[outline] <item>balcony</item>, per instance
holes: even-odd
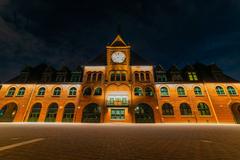
[[[129,101],[125,100],[107,100],[107,106],[117,106],[115,107],[120,106],[124,106],[125,107],[129,105]]]

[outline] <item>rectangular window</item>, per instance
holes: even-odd
[[[125,118],[125,109],[111,109],[111,120],[124,120]]]
[[[71,82],[79,82],[80,80],[80,75],[72,75],[71,80]]]
[[[121,80],[121,76],[120,73],[117,73],[116,76],[116,81],[120,81]]]
[[[115,81],[115,74],[113,73],[111,73],[111,81]]]
[[[126,74],[124,73],[122,73],[122,81],[126,81]]]
[[[196,82],[198,79],[198,78],[195,72],[193,72],[193,78]]]

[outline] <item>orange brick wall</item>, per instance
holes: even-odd
[[[118,122],[110,120],[110,110],[106,107],[105,98],[107,92],[115,89],[118,90],[128,90],[129,94],[130,105],[126,109],[126,118],[123,122],[134,122],[134,110],[137,105],[141,103],[145,103],[151,106],[154,112],[155,122],[159,122],[168,123],[172,122],[187,123],[227,123],[235,123],[231,109],[231,105],[235,103],[240,103],[240,96],[230,96],[226,90],[227,86],[233,86],[239,94],[240,90],[240,85],[237,83],[195,83],[191,84],[181,83],[167,83],[155,84],[155,97],[135,96],[134,93],[134,88],[137,86],[144,88],[144,86],[150,86],[154,84],[146,84],[134,83],[130,85],[122,84],[118,86],[118,84],[104,84],[104,82],[99,84],[91,84],[93,88],[97,85],[103,87],[103,92],[102,96],[94,96],[86,97],[82,96],[82,91],[83,85],[77,84],[4,84],[0,92],[0,108],[7,104],[12,102],[16,103],[18,107],[18,111],[15,117],[14,121],[18,122],[22,122],[26,121],[33,105],[36,103],[42,103],[42,108],[39,120],[40,122],[44,122],[48,106],[52,103],[57,103],[59,107],[57,118],[57,122],[61,122],[64,109],[64,106],[69,103],[74,103],[76,108],[74,122],[81,122],[82,112],[85,106],[91,103],[95,103],[101,106],[103,112],[101,122]],[[211,112],[211,116],[201,116],[198,111],[197,106],[200,102],[206,103],[209,107]],[[192,116],[181,116],[179,107],[181,103],[188,103],[191,107],[193,114]],[[174,108],[174,116],[163,116],[161,107],[165,103],[170,103]],[[4,97],[10,87],[16,87],[16,92],[14,97]],[[162,97],[160,94],[160,88],[164,86],[169,89],[169,97]],[[187,95],[183,97],[179,97],[176,90],[178,86],[184,87]],[[61,96],[57,97],[52,96],[52,92],[55,87],[61,87],[62,91]],[[224,88],[226,95],[218,96],[215,90],[216,86],[221,86]],[[193,88],[197,86],[201,87],[204,96],[195,96]],[[68,92],[71,87],[77,87],[77,95],[73,97],[68,97]],[[16,95],[20,87],[25,87],[26,91],[24,97],[17,97]],[[46,87],[46,93],[44,97],[36,96],[40,87]]]

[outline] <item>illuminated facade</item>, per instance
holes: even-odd
[[[189,123],[240,123],[240,98],[238,93],[240,92],[240,83],[225,74],[215,65],[206,65],[199,63],[193,65],[189,65],[180,70],[175,64],[167,71],[160,65],[153,65],[146,63],[146,61],[131,50],[131,46],[126,44],[119,34],[113,42],[106,47],[106,52],[91,61],[85,66],[79,66],[76,70],[72,71],[65,67],[58,71],[50,66],[42,64],[32,68],[28,67],[23,70],[20,75],[1,85],[0,94],[0,122],[76,122],[95,123],[102,122],[155,123],[166,123],[170,122]]]

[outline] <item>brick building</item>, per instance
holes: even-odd
[[[148,63],[140,56],[131,50],[131,46],[125,43],[121,36],[117,35],[113,42],[106,47],[106,52],[93,59],[85,66],[80,66],[71,71],[65,66],[58,70],[50,66],[43,64],[33,67],[26,67],[19,75],[0,86],[0,122],[50,122],[113,122],[146,123],[166,123],[170,122],[191,123],[240,123],[240,98],[238,93],[240,92],[240,83],[232,78],[224,74],[220,68],[215,64],[209,65],[198,63],[180,69],[175,65],[166,70],[160,65],[153,65]]]

